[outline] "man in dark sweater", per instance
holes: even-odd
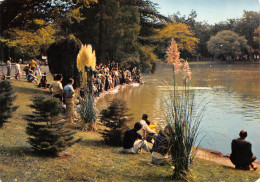
[[[251,150],[251,143],[245,140],[246,136],[247,138],[247,133],[245,130],[241,130],[239,134],[240,138],[232,140],[231,149],[232,147],[232,154],[231,152],[230,158],[232,162],[236,167],[238,169],[250,170],[250,165],[254,170],[256,169],[252,163],[252,162],[256,160],[256,156],[254,156]]]
[[[139,152],[142,147],[145,151],[150,152],[151,150],[146,141],[147,140],[142,140],[142,136],[138,133],[137,133],[141,128],[142,130],[142,126],[139,122],[135,124],[133,129],[130,129],[125,132],[123,140],[123,152],[128,153],[132,153],[134,154]]]

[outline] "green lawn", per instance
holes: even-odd
[[[23,115],[33,112],[28,106],[31,102],[30,97],[37,94],[49,94],[48,90],[42,88],[38,88],[35,83],[29,83],[24,80],[18,81],[12,80],[13,85],[16,92],[17,98],[15,102],[19,107],[15,114],[0,132],[0,178],[3,182],[16,181],[20,182],[27,181],[113,181],[170,181],[170,176],[172,172],[171,166],[156,166],[150,164],[151,156],[146,152],[136,155],[121,154],[121,148],[117,148],[106,146],[103,142],[101,136],[96,132],[89,132],[77,131],[77,137],[84,139],[79,143],[66,150],[65,155],[57,158],[44,157],[35,155],[27,142],[27,136],[25,132],[25,127],[27,122],[23,119]],[[199,159],[195,159],[195,163],[191,166],[189,175],[187,177],[187,181],[232,181],[236,182],[243,181],[255,181],[259,178],[258,174],[252,171],[238,171],[233,168],[227,167]]]

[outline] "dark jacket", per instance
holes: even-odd
[[[123,142],[123,148],[125,149],[129,149],[133,147],[134,143],[137,139],[142,139],[142,136],[141,135],[137,133],[136,129],[130,129],[126,131],[124,135]]]
[[[164,134],[160,132],[157,136],[156,135],[155,141],[153,145],[152,151],[157,152],[163,155],[166,155],[168,153],[169,149],[169,142]]]
[[[234,139],[231,144],[232,152],[230,158],[233,164],[235,165],[242,166],[248,165],[252,162],[251,158],[252,159],[253,154],[251,150],[251,143],[245,140],[246,139],[237,138],[239,139]]]

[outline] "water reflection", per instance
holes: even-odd
[[[208,136],[202,140],[201,146],[207,148],[220,151],[225,155],[231,152],[230,142],[233,138],[237,138],[240,130],[245,128],[248,132],[248,140],[251,141],[253,148],[253,153],[260,159],[260,100],[260,64],[244,64],[234,65],[222,64],[194,63],[190,65],[192,73],[191,86],[194,87],[190,90],[195,93],[195,102],[197,105],[203,101],[207,103],[207,108],[201,124],[201,130]],[[97,104],[100,110],[108,106],[108,101],[115,97],[121,98],[126,101],[130,109],[130,113],[134,113],[134,122],[139,121],[143,113],[147,113],[151,121],[159,122],[165,119],[161,110],[161,99],[165,94],[165,90],[171,85],[173,85],[173,73],[171,65],[160,64],[155,74],[144,77],[145,85],[138,87],[129,87],[120,91],[114,95],[107,95],[103,98],[99,100]],[[182,75],[176,77],[177,86],[183,86]]]

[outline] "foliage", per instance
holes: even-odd
[[[254,34],[255,36],[253,38],[254,42],[258,43],[259,48],[260,46],[260,27],[259,25],[257,29],[255,29]],[[258,51],[258,54],[260,54],[260,49],[256,50]]]
[[[245,52],[248,48],[247,41],[244,37],[240,36],[234,32],[233,31],[225,30],[218,33],[217,34],[217,35],[211,37],[207,44],[208,44],[208,51],[216,56],[222,56],[227,59],[229,59],[229,56],[232,56],[234,59],[237,55],[238,56]]]
[[[159,32],[154,37],[158,39],[171,40],[171,38],[174,38],[176,41],[180,50],[186,50],[191,51],[191,52],[195,50],[195,47],[198,41],[199,40],[195,37],[193,32],[189,30],[189,28],[186,24],[182,23],[178,23],[172,22],[174,23],[168,23],[165,28],[164,28]]]
[[[0,81],[0,106],[1,104],[0,111],[0,128],[2,128],[4,124],[4,123],[8,122],[8,119],[12,117],[13,112],[15,112],[18,107],[17,106],[13,106],[13,101],[15,100],[16,96],[14,96],[14,92],[12,86],[10,82],[6,80],[2,81]]]
[[[64,0],[55,1],[43,0],[21,0],[17,1],[11,0],[3,0],[0,5],[0,22],[1,28],[0,33],[1,33],[11,28],[16,28],[30,31],[31,29],[30,24],[32,20],[32,16],[34,18],[43,20],[51,22],[60,21],[58,20],[64,18],[65,14],[74,3],[72,1]]]
[[[103,138],[106,144],[113,146],[122,146],[123,137],[124,133],[128,128],[127,123],[130,122],[131,118],[125,118],[130,116],[131,115],[127,114],[128,109],[126,106],[126,102],[119,99],[115,99],[110,102],[110,104],[108,108],[101,111],[100,116],[100,121],[108,128],[104,129],[101,133]]]
[[[29,143],[35,151],[40,152],[45,154],[56,155],[60,152],[65,150],[68,147],[72,146],[74,143],[80,140],[74,140],[73,135],[76,133],[64,129],[65,122],[56,121],[59,118],[55,118],[62,112],[61,103],[55,98],[41,95],[33,97],[33,104],[29,106],[34,109],[33,114],[24,116],[28,123],[26,129],[26,133],[31,137],[27,138]]]
[[[65,86],[68,82],[69,78],[73,78],[75,82],[74,83],[74,87],[77,87],[76,88],[80,86],[80,75],[77,68],[77,56],[79,52],[81,47],[81,43],[75,36],[71,35],[69,37],[63,38],[52,44],[50,46],[47,51],[48,60],[48,64],[51,72],[53,74],[63,74],[63,78],[62,82]],[[66,65],[67,66],[62,66],[62,65]]]
[[[80,72],[81,72],[83,80],[83,86],[86,83],[87,79],[87,73],[85,71],[85,65],[95,71],[96,61],[95,51],[92,51],[92,46],[90,45],[82,45],[81,49],[80,50],[78,55],[77,56],[77,67],[79,71]]]
[[[82,120],[84,124],[83,128],[86,129],[86,125],[91,124],[93,124],[95,122],[97,115],[96,117],[96,112],[94,108],[94,99],[92,95],[91,94],[87,94],[85,98],[82,99],[82,101],[80,101],[80,106],[78,110],[78,114],[79,113]],[[94,128],[92,128],[88,126],[87,125],[88,129],[92,130]]]
[[[47,23],[41,20],[35,19],[34,21],[33,19],[34,25],[34,26],[36,30],[30,31],[28,31],[16,28],[7,30],[4,35],[4,38],[0,39],[0,41],[5,42],[5,43],[9,48],[13,48],[14,50],[14,54],[17,56],[25,58],[33,58],[45,53],[48,46],[55,41],[55,36],[54,36],[56,32],[55,28],[51,25],[47,25]]]

